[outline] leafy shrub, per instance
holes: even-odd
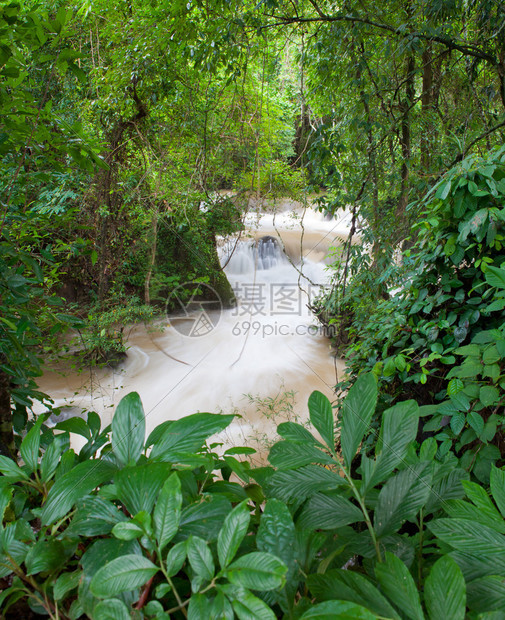
[[[379,301],[375,312],[363,322],[354,322],[355,338],[348,352],[348,369],[352,381],[362,370],[371,369],[380,379],[384,401],[390,404],[407,396],[432,407],[426,414],[424,431],[436,433],[442,455],[453,446],[459,451],[468,448],[468,464],[472,463],[480,480],[489,480],[490,464],[500,457],[504,442],[502,413],[504,353],[503,336],[505,274],[503,253],[505,212],[505,148],[489,153],[485,159],[473,157],[464,160],[445,175],[426,198],[424,215],[417,225],[418,241],[408,256],[410,267],[401,287],[386,300]]]
[[[160,424],[145,441],[145,417],[138,394],[130,393],[117,407],[111,426],[101,430],[98,414],[66,420],[49,430],[40,416],[23,439],[20,450],[22,464],[0,456],[0,515],[0,575],[5,585],[0,601],[4,613],[23,614],[23,601],[34,611],[56,618],[238,618],[243,619],[349,617],[463,618],[467,610],[472,614],[504,610],[505,472],[493,467],[491,477],[492,501],[483,487],[471,481],[452,453],[438,460],[436,441],[431,437],[416,449],[419,408],[413,400],[398,404],[384,413],[375,456],[359,450],[377,402],[377,381],[371,373],[363,374],[345,398],[339,420],[340,448],[331,403],[317,391],[309,399],[310,420],[321,438],[292,421],[278,426],[283,440],[273,446],[269,456],[272,467],[254,469],[234,457],[252,450],[238,447],[219,455],[204,442],[231,422],[234,416],[202,413]],[[81,434],[87,442],[77,455],[69,446],[69,432]],[[242,483],[231,481],[232,472]]]

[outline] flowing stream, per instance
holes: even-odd
[[[275,438],[276,425],[285,420],[307,421],[307,398],[316,388],[331,398],[333,385],[342,377],[343,363],[332,357],[328,342],[306,304],[327,280],[326,264],[331,261],[330,248],[341,246],[348,233],[350,216],[346,213],[337,220],[328,220],[311,209],[302,210],[300,205],[288,203],[281,212],[248,214],[245,231],[238,239],[221,240],[221,261],[239,302],[235,308],[218,311],[210,309],[202,322],[202,314],[170,317],[164,322],[164,330],[135,326],[128,332],[128,359],[117,369],[101,368],[77,372],[62,368],[47,369],[39,381],[39,387],[54,399],[55,406],[63,407],[60,419],[89,410],[98,411],[105,425],[109,423],[115,406],[126,393],[135,390],[140,394],[146,415],[147,433],[163,421],[199,411],[234,413],[239,415],[220,440],[229,445],[248,445],[262,452]]]

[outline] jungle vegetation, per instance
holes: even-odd
[[[501,619],[505,614],[505,371],[505,236],[505,6],[498,0],[343,0],[337,4],[328,0],[191,0],[60,3],[2,2],[0,2],[0,605],[5,618],[48,616],[52,618],[446,618]],[[333,215],[348,207],[353,214],[350,238],[333,266],[333,282],[313,308],[322,322],[335,330],[334,349],[347,360],[347,378],[333,404],[317,391],[309,399],[310,420],[318,436],[296,423],[281,424],[266,468],[251,467],[248,446],[223,453],[207,439],[230,424],[232,416],[202,413],[162,424],[146,438],[142,403],[134,392],[120,401],[110,427],[103,428],[95,412],[48,427],[47,415],[31,416],[33,401],[51,402],[35,386],[43,358],[60,354],[62,334],[73,329],[87,346],[78,364],[112,361],[125,350],[121,325],[154,317],[172,289],[187,280],[212,284],[231,305],[234,296],[219,265],[215,236],[238,232],[250,197],[274,199],[317,195],[319,208]],[[86,445],[77,453],[70,445],[70,432],[83,436]]]

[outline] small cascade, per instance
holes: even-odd
[[[255,241],[240,241],[237,243],[228,243],[222,249],[222,263],[226,265],[226,271],[230,274],[240,275],[252,273],[256,270],[267,270],[272,269],[286,262],[287,258],[285,256],[278,240],[271,236],[267,235]]]

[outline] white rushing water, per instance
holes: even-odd
[[[67,414],[95,409],[108,424],[115,406],[126,393],[135,390],[140,394],[144,405],[148,433],[160,422],[199,411],[236,413],[240,415],[221,439],[230,444],[247,444],[262,450],[273,438],[276,425],[288,419],[305,421],[307,398],[315,388],[331,397],[333,385],[342,374],[343,363],[331,357],[328,340],[322,333],[306,305],[328,278],[325,266],[331,246],[340,246],[348,233],[350,217],[346,214],[338,220],[327,220],[319,213],[294,209],[277,214],[249,214],[246,221],[247,232],[238,239],[222,240],[221,260],[238,301],[237,307],[219,312],[211,310],[203,316],[174,317],[166,321],[164,331],[148,330],[141,325],[131,329],[128,339],[128,358],[119,368],[86,370],[80,374],[60,368],[46,371],[39,382],[40,388],[53,398],[56,406],[69,407]]]

